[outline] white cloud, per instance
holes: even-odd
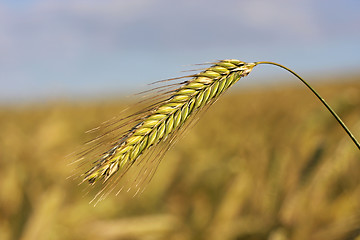
[[[317,1],[307,0],[258,0],[244,1],[228,0],[220,2],[216,0],[189,0],[179,1],[157,0],[46,0],[29,1],[25,7],[10,7],[0,3],[0,63],[29,58],[44,57],[51,55],[70,57],[83,54],[84,52],[109,51],[121,50],[127,48],[162,49],[166,48],[171,49],[194,49],[210,47],[212,48],[223,45],[239,45],[239,42],[256,44],[271,41],[280,43],[285,42],[297,43],[318,41],[329,38],[334,33],[328,23],[332,15],[326,13],[329,9],[332,1],[320,3],[329,7],[324,9]],[[339,16],[336,22],[340,22],[345,29],[349,25],[347,16]],[[334,31],[347,31],[339,28]]]
[[[246,21],[251,27],[259,31],[272,32],[281,36],[289,37],[290,36],[296,37],[302,40],[308,40],[312,41],[315,39],[320,38],[323,34],[320,24],[316,16],[317,16],[316,10],[313,5],[314,1],[306,0],[299,1],[297,0],[274,0],[270,1],[266,0],[254,0],[250,1],[243,1],[238,4],[239,9],[241,8],[242,19]]]
[[[39,1],[35,1],[25,7],[20,7],[16,6],[10,7],[0,3],[0,62],[8,61],[21,58],[27,55],[34,57],[37,55],[45,55],[50,52],[62,54],[76,54],[77,50],[94,48],[94,46],[107,47],[118,33],[117,30],[141,18],[143,14],[147,12],[149,7],[156,1],[142,0],[123,1],[113,0],[98,1],[94,0],[66,1],[48,0],[43,0]]]
[[[35,12],[46,14],[49,18],[52,14],[59,15],[63,15],[76,16],[84,18],[91,18],[100,20],[111,21],[124,21],[124,23],[128,21],[134,20],[147,10],[148,7],[152,5],[155,1],[153,0],[134,0],[130,1],[114,0],[105,0],[101,1],[93,0],[62,1],[54,0],[44,0],[35,5]]]

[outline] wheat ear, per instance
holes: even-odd
[[[125,169],[135,163],[140,156],[149,149],[163,141],[166,141],[170,136],[181,128],[191,115],[200,110],[215,100],[232,85],[240,79],[250,73],[255,64],[253,63],[247,63],[237,60],[223,60],[216,63],[204,71],[194,75],[192,79],[184,82],[182,86],[175,90],[169,98],[147,111],[147,115],[141,118],[140,122],[133,126],[119,138],[112,148],[108,150],[84,176],[84,180],[93,183],[101,179],[107,180],[121,169]]]
[[[242,77],[247,76],[256,65],[265,64],[270,64],[278,66],[290,72],[300,79],[321,101],[345,130],[360,150],[360,145],[342,121],[317,92],[297,74],[291,70],[279,64],[271,62],[262,62],[248,63],[233,59],[217,61],[210,67],[199,73],[192,75],[174,79],[171,80],[181,79],[187,77],[190,79],[176,85],[175,89],[166,92],[166,98],[151,105],[143,110],[123,119],[128,119],[114,129],[126,128],[118,135],[113,136],[113,140],[110,144],[105,141],[101,141],[91,149],[85,152],[85,155],[103,144],[107,143],[108,147],[106,151],[100,153],[97,159],[92,165],[91,169],[81,175],[83,182],[87,181],[92,184],[102,179],[104,183],[118,172],[122,172],[114,184],[136,163],[144,161],[144,159],[139,160],[141,156],[145,158],[150,158],[147,154],[155,149],[157,145],[164,143],[168,143],[162,150],[151,156],[158,164],[163,155],[168,149],[180,130],[186,128],[185,124],[199,112],[209,106],[219,98],[225,91]],[[157,167],[156,163],[152,170],[149,172],[146,166],[139,171],[149,175],[153,174]],[[103,134],[95,140],[98,140],[112,133],[112,129],[108,132]],[[113,185],[109,191],[113,191]]]

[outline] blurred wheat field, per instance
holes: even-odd
[[[338,124],[319,102],[303,87],[284,87],[241,92],[232,91],[224,96],[204,114],[196,126],[166,154],[152,181],[142,195],[136,197],[123,193],[116,197],[112,195],[95,207],[89,204],[94,192],[85,196],[86,188],[66,179],[71,170],[65,157],[84,142],[84,132],[119,113],[124,106],[120,101],[97,103],[56,103],[0,109],[0,239],[161,239],[262,239],[266,240],[307,239],[360,239],[360,153]],[[356,136],[360,138],[360,88],[359,77],[349,82],[316,86],[320,93],[343,119]]]

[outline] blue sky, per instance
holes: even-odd
[[[123,95],[149,82],[181,75],[180,71],[193,68],[190,64],[212,61],[218,59],[235,58],[247,61],[272,60],[287,65],[295,70],[306,78],[317,72],[339,76],[343,70],[357,71],[360,66],[360,0],[258,0],[244,1],[186,0],[180,1],[158,0],[30,0],[0,1],[0,103],[35,101],[62,98],[87,98]],[[288,76],[278,70],[265,67],[256,69],[246,80],[258,82],[276,81],[273,76]]]

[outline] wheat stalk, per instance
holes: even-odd
[[[323,99],[301,77],[291,70],[279,64],[270,62],[264,62],[246,63],[238,60],[230,59],[216,62],[210,67],[199,73],[175,79],[192,78],[179,84],[174,84],[175,89],[167,91],[167,89],[155,88],[160,91],[166,91],[162,96],[166,96],[165,99],[158,101],[143,110],[121,120],[122,123],[95,139],[97,143],[88,151],[85,151],[81,158],[105,144],[109,148],[104,152],[100,152],[97,159],[92,165],[91,169],[82,174],[82,182],[88,181],[91,185],[99,181],[106,182],[114,176],[117,172],[122,172],[109,188],[108,192],[112,191],[121,177],[135,164],[145,164],[140,168],[136,181],[136,187],[150,179],[162,157],[182,129],[186,129],[186,124],[199,112],[216,101],[225,91],[242,77],[247,76],[257,64],[272,64],[283,68],[291,72],[303,82],[323,103],[338,121],[352,139],[360,150],[360,145],[342,121]],[[105,140],[97,141],[115,132],[114,130],[125,128],[120,135],[113,134],[110,143]],[[154,149],[162,143],[166,144],[162,147],[154,154]],[[108,194],[104,194],[98,199],[100,200]],[[106,189],[104,188],[95,198]],[[115,124],[110,122],[107,126]],[[140,160],[141,156],[145,159]],[[152,167],[148,166],[153,163]]]

